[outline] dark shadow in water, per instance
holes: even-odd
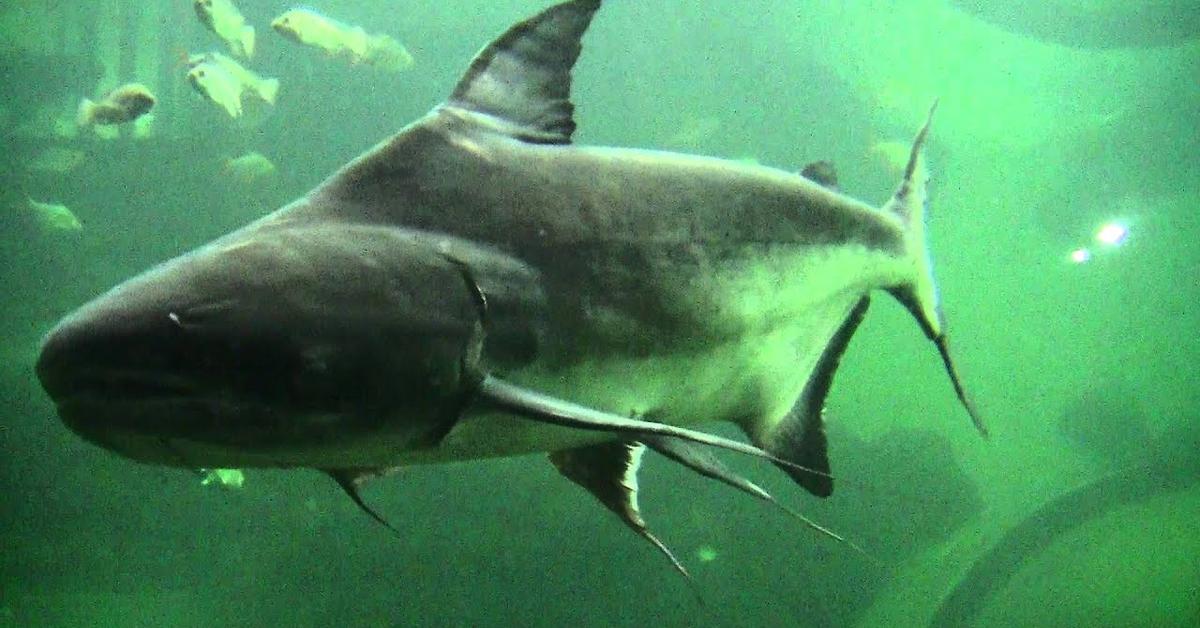
[[[1145,502],[1157,496],[1190,487],[1200,481],[1200,423],[1194,419],[1184,423],[1185,427],[1168,434],[1151,448],[1153,452],[1140,464],[1125,467],[1048,502],[1004,534],[1001,539],[979,558],[940,605],[930,625],[935,628],[971,625],[990,600],[1022,567],[1028,559],[1038,554],[1062,536],[1119,507]]]

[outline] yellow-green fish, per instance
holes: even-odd
[[[130,122],[147,113],[156,103],[156,99],[146,86],[138,83],[128,83],[115,88],[98,101],[83,98],[77,110],[76,123],[81,127],[90,127],[94,125],[114,125]]]
[[[209,62],[203,62],[192,66],[187,75],[187,80],[194,89],[208,100],[224,109],[230,117],[237,118],[242,115],[241,86],[235,78],[217,64]]]
[[[278,79],[264,78],[243,66],[235,60],[220,53],[211,52],[190,56],[187,61],[189,68],[187,79],[192,86],[207,99],[221,107],[232,117],[236,118],[241,116],[243,109],[242,105],[244,96],[248,93],[269,104],[273,105],[276,101],[279,85]]]
[[[361,26],[351,26],[308,9],[291,9],[277,17],[271,24],[275,31],[289,40],[321,49],[331,56],[345,58],[353,64],[369,64],[383,69],[398,71],[413,66],[414,59],[404,46],[389,36],[368,34]]]
[[[204,26],[224,40],[233,54],[247,59],[253,56],[255,42],[255,29],[247,24],[243,16],[231,0],[194,0],[194,9],[199,19]]]
[[[265,156],[260,153],[252,151],[235,158],[227,159],[222,168],[222,175],[231,179],[243,185],[249,185],[263,181],[277,173],[277,167]]]
[[[238,489],[243,488],[245,481],[244,473],[239,469],[227,468],[209,468],[199,470],[202,486],[215,485],[223,488]]]
[[[61,174],[69,173],[82,164],[86,158],[86,154],[79,150],[65,148],[57,146],[52,146],[41,151],[29,162],[28,167],[30,171],[46,173]]]
[[[27,207],[39,225],[46,231],[78,231],[82,230],[82,224],[69,208],[64,205],[37,201],[27,196]]]
[[[895,140],[879,140],[870,146],[868,153],[880,159],[889,170],[895,173],[903,172],[909,159],[910,147],[906,142]]]

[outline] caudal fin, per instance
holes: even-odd
[[[83,98],[77,107],[76,116],[76,125],[81,128],[85,128],[91,126],[93,122],[92,113],[96,104],[91,100],[87,98]]]
[[[269,104],[275,105],[280,84],[278,79],[272,78],[262,81],[258,86],[258,92],[261,99]]]
[[[937,104],[935,101],[929,112],[928,118],[914,140],[901,183],[890,201],[885,205],[884,210],[897,216],[906,226],[906,248],[913,257],[916,268],[911,281],[890,288],[889,292],[909,310],[930,340],[934,341],[957,396],[980,433],[987,437],[988,431],[981,417],[966,393],[950,353],[926,236],[926,218],[928,202],[927,190],[928,174],[923,154],[923,148]]]
[[[240,34],[240,42],[243,54],[245,58],[249,59],[253,57],[255,46],[255,30],[252,26],[246,25],[243,28]]]

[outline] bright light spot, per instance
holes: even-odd
[[[242,488],[244,484],[245,480],[243,472],[238,469],[225,469],[217,468],[215,469],[200,469],[202,485],[215,485],[228,488]]]
[[[1071,252],[1070,259],[1073,263],[1080,264],[1085,263],[1091,260],[1092,254],[1087,248],[1080,248]]]
[[[1095,237],[1097,242],[1110,246],[1120,246],[1128,236],[1129,230],[1125,224],[1118,222],[1111,222],[1103,225],[1097,232]]]

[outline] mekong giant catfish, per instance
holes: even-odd
[[[356,491],[362,479],[400,465],[546,452],[564,475],[588,489],[635,530],[670,555],[647,530],[637,508],[636,472],[645,448],[762,498],[770,496],[720,464],[706,446],[729,448],[772,460],[814,495],[832,493],[821,409],[839,360],[876,289],[889,292],[907,307],[939,351],[959,397],[982,430],[950,361],[925,239],[926,178],[920,151],[929,123],[919,132],[898,190],[881,209],[846,196],[825,178],[712,158],[656,151],[574,146],[570,75],[599,0],[560,3],[513,27],[479,53],[445,103],[338,171],[311,193],[249,225],[134,277],[67,316],[45,339],[36,372],[66,425],[86,439],[137,461],[184,467],[310,467],[326,471],[367,511]],[[690,427],[721,420],[739,424],[754,445],[713,436]]]

